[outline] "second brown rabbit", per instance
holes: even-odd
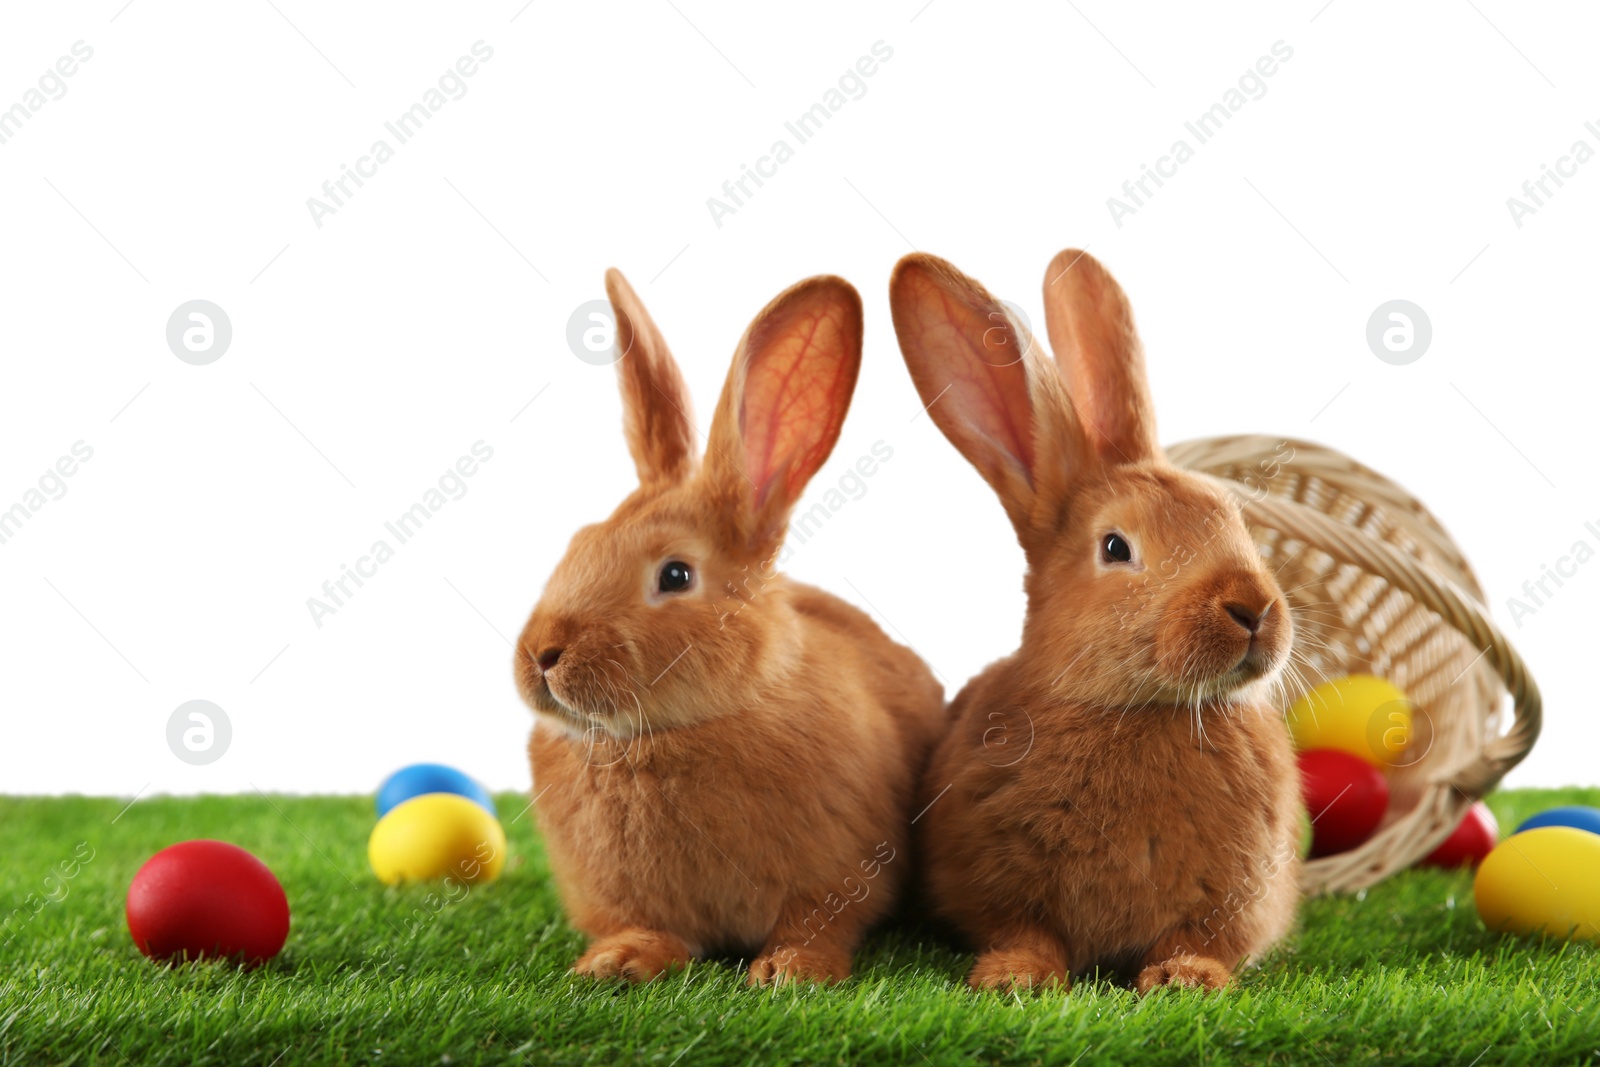
[[[952,729],[935,751],[919,804],[931,805],[918,826],[932,905],[972,941],[979,953],[968,980],[975,989],[1067,985],[1071,976],[1098,967],[1129,974],[1143,993],[1164,985],[1221,988],[1243,961],[1273,945],[1292,925],[1298,897],[1298,788],[1288,732],[1269,696],[1290,655],[1294,631],[1283,593],[1257,550],[1234,502],[1202,477],[1169,465],[1159,447],[1141,351],[1126,296],[1099,262],[1070,250],[1052,262],[1044,285],[1048,331],[1059,369],[983,287],[940,259],[917,253],[900,261],[890,285],[894,322],[908,367],[935,423],[998,493],[1026,555],[1028,608],[1020,650],[979,673],[951,703]]]
[[[751,322],[736,351],[701,457],[687,390],[664,340],[630,286],[613,270],[606,286],[615,315],[626,434],[641,483],[608,518],[578,531],[520,635],[514,660],[518,689],[536,714],[530,745],[536,810],[554,878],[573,925],[592,939],[573,970],[593,977],[645,981],[699,956],[744,954],[751,984],[844,979],[864,930],[892,908],[910,874],[908,846],[917,776],[943,723],[941,686],[915,654],[887,638],[865,613],[820,590],[790,581],[774,569],[794,505],[835,444],[855,387],[862,345],[862,307],[854,289],[837,277],[812,277],[780,294]],[[583,462],[581,447],[551,462]]]

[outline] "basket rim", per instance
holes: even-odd
[[[1284,465],[1397,513],[1408,513],[1418,522],[1407,526],[1411,533],[1424,536],[1429,548],[1452,555],[1452,568],[1465,580],[1457,582],[1483,604],[1488,601],[1475,572],[1440,519],[1415,494],[1391,478],[1338,449],[1305,439],[1265,434],[1236,434],[1187,439],[1166,447],[1169,459],[1179,466],[1211,473],[1195,464],[1196,453],[1239,452],[1254,456],[1283,444],[1293,449],[1294,457]]]

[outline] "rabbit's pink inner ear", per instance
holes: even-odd
[[[932,418],[959,448],[991,481],[1003,474],[996,465],[1009,461],[1030,484],[1035,466],[1035,419],[1023,346],[1029,341],[1017,333],[998,301],[964,277],[942,278],[926,268],[909,264],[896,277],[892,301],[897,332],[913,378]]]
[[[755,488],[755,505],[759,512],[771,505],[785,509],[792,505],[834,448],[852,397],[859,368],[862,330],[859,297],[844,283],[831,284],[820,280],[800,285],[774,302],[754,323],[746,339],[746,362],[738,425],[743,444],[745,474]]]

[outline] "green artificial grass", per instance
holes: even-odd
[[[1600,1060],[1600,956],[1593,945],[1515,939],[1486,933],[1473,910],[1470,874],[1415,870],[1358,895],[1308,901],[1297,934],[1220,996],[1165,990],[1145,999],[1106,981],[1081,981],[1069,994],[973,995],[961,981],[971,961],[924,926],[903,925],[876,933],[859,956],[855,978],[835,988],[747,989],[737,963],[712,961],[639,989],[575,979],[565,973],[583,943],[562,917],[536,833],[519,797],[500,797],[513,855],[502,878],[451,903],[428,888],[386,889],[366,869],[365,842],[374,821],[370,798],[243,796],[139,800],[0,798],[0,1064],[584,1063],[713,1064],[908,1063],[1329,1063],[1564,1064]],[[169,968],[147,962],[132,946],[122,915],[126,889],[139,864],[164,845],[199,836],[233,840],[266,861],[285,885],[294,915],[289,942],[279,958],[252,972],[216,962]],[[1504,828],[1560,802],[1600,805],[1600,789],[1507,791],[1489,800]],[[58,865],[87,857],[70,880]]]

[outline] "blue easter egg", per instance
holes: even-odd
[[[1517,827],[1516,834],[1542,827],[1563,826],[1600,834],[1600,808],[1575,805],[1554,808],[1531,816]]]
[[[381,818],[398,805],[418,796],[436,793],[446,793],[463,797],[477,804],[497,818],[497,811],[490,793],[479,783],[459,770],[440,764],[420,763],[407,766],[391,774],[379,788],[376,798],[377,815]]]

